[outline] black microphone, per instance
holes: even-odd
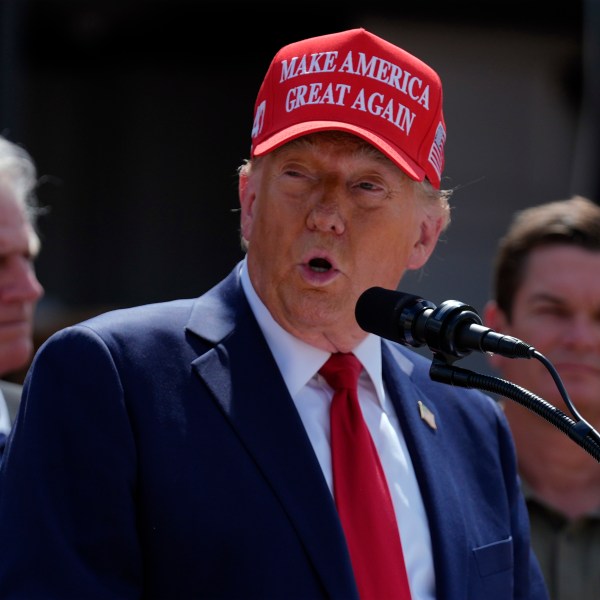
[[[437,306],[433,303],[415,295],[379,287],[372,287],[364,292],[358,299],[355,310],[356,319],[360,327],[366,331],[408,346],[419,347],[425,344],[435,353],[451,357],[461,358],[475,351],[494,353],[511,358],[532,358],[536,351],[534,347],[516,338],[498,333],[482,325],[482,319],[471,306],[455,300],[448,300]]]

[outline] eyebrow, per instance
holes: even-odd
[[[546,292],[536,292],[530,296],[528,300],[529,302],[534,301],[542,301],[556,303],[565,304],[566,298],[559,296]]]

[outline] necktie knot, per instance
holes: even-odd
[[[334,390],[349,389],[356,390],[358,379],[362,370],[362,365],[355,355],[350,353],[334,353],[321,368],[319,372]]]

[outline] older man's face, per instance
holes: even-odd
[[[38,249],[33,243],[35,235],[25,215],[8,187],[0,183],[0,376],[25,366],[31,357],[33,350],[33,320],[35,307],[44,290],[36,277],[33,264],[33,253]]]
[[[378,286],[394,289],[406,270],[422,267],[435,246],[441,226],[439,222],[427,218],[423,206],[415,197],[412,187],[400,170],[381,154],[359,151],[361,143],[352,139],[341,142],[316,137],[310,144],[290,144],[263,158],[257,171],[242,188],[242,232],[249,243],[248,260],[251,279],[259,296],[282,327],[309,343],[331,350],[330,341],[336,338],[335,349],[350,348],[365,335],[355,322],[354,311],[357,299],[366,288]]]

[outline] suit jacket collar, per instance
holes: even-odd
[[[326,597],[358,599],[349,558],[334,502],[300,418],[266,342],[241,289],[238,267],[224,281],[197,301],[188,324],[188,330],[215,346],[194,360],[193,369],[212,393],[215,401],[280,501],[323,584]]]

